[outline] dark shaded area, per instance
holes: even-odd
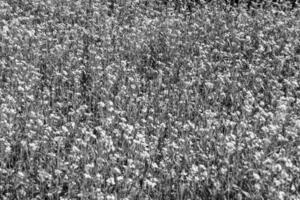
[[[276,8],[287,7],[292,9],[296,8],[299,3],[299,0],[287,0],[283,1],[277,0],[249,0],[245,1],[237,0],[224,0],[224,3],[231,6],[236,7],[243,5],[244,5],[248,8],[246,9],[260,8],[264,8],[268,5]],[[192,11],[194,6],[203,6],[203,3],[209,3],[213,1],[211,0],[189,0],[185,1],[181,0],[164,0],[162,5],[168,5],[173,4],[175,10],[180,12],[184,7],[188,11]]]

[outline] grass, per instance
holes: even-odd
[[[300,69],[300,31],[299,8],[285,13],[274,9],[259,10],[250,12],[241,8],[228,10],[219,5],[212,3],[202,7],[195,7],[193,14],[179,13],[170,8],[158,7],[151,3],[146,6],[135,2],[114,5],[113,13],[110,5],[101,1],[49,1],[28,0],[24,1],[3,1],[0,8],[1,23],[0,88],[0,199],[98,199],[186,199],[220,200],[263,199],[296,200],[300,198],[300,136]]]

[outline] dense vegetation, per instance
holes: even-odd
[[[193,13],[175,12],[173,6],[162,7],[150,2],[146,5],[135,1],[112,5],[100,0],[47,0],[1,0],[0,7],[1,30],[0,73],[0,198],[4,200],[17,199],[158,199],[165,200],[182,199],[223,200],[260,199],[300,200],[300,25],[299,8],[285,13],[274,8],[247,11],[241,7],[230,8],[215,1],[194,8]]]
[[[289,10],[297,8],[298,5],[300,1],[298,0],[220,0],[218,1],[214,1],[213,2],[217,2],[219,4],[221,3],[232,6],[237,7],[241,6],[247,8],[248,10],[252,9],[261,8],[268,8],[272,7],[278,9],[278,8],[282,10]],[[213,0],[153,0],[157,3],[160,3],[164,5],[168,5],[170,4],[174,5],[174,7],[176,11],[180,11],[181,8],[187,8],[187,10],[191,11],[193,7],[206,4],[212,2],[212,1]],[[112,6],[114,4],[115,0],[110,0]],[[143,0],[140,2],[148,2],[144,0]]]

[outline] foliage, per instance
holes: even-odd
[[[300,136],[300,63],[300,25],[299,10],[284,12],[272,9],[247,12],[242,8],[227,10],[213,4],[207,4],[188,14],[176,12],[171,5],[165,9],[152,2],[146,5],[140,1],[125,1],[114,5],[97,0],[83,1],[28,0],[24,1],[3,0],[0,6],[1,30],[0,81],[0,196],[4,199],[206,199],[300,199]]]

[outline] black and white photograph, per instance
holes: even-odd
[[[0,0],[0,200],[300,200],[300,0]]]

